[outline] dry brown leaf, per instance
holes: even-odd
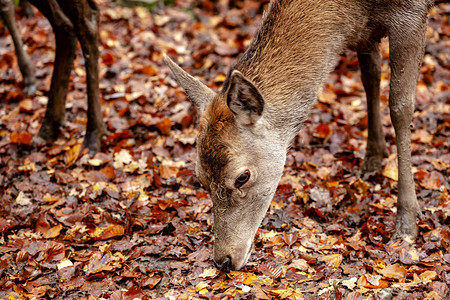
[[[95,231],[90,234],[90,236],[96,240],[107,240],[111,238],[118,237],[124,234],[125,231],[123,226],[122,225],[114,224],[116,225],[111,225],[104,227],[96,227]]]
[[[357,282],[358,287],[371,288],[384,288],[388,287],[389,283],[385,280],[382,280],[382,276],[378,275],[365,274],[359,278]]]
[[[47,239],[54,238],[58,236],[63,228],[63,225],[59,224],[51,228],[45,232],[43,233],[43,237]]]
[[[404,281],[407,273],[407,269],[400,264],[398,263],[392,265],[388,265],[384,268],[376,269],[378,273],[382,274],[385,278],[392,279],[401,280],[399,281]]]
[[[343,259],[343,258],[342,254],[330,254],[332,255],[323,256],[321,259],[321,261],[325,262],[328,266],[336,268],[340,265]]]
[[[382,171],[382,175],[393,180],[398,181],[398,172],[397,159],[397,155],[398,154],[394,153],[390,155],[385,166]]]

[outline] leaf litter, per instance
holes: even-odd
[[[395,137],[388,110],[388,47],[385,40],[381,46],[383,55],[381,111],[390,157],[384,161],[382,171],[360,179],[356,175],[365,153],[366,127],[365,100],[355,53],[345,52],[325,84],[317,105],[289,151],[285,171],[277,192],[255,240],[255,250],[248,265],[241,270],[226,274],[216,269],[211,261],[213,240],[211,211],[212,203],[194,174],[197,113],[173,80],[162,60],[163,52],[176,57],[183,68],[200,77],[215,90],[223,83],[227,69],[247,47],[268,1],[175,1],[175,5],[150,12],[142,7],[122,7],[109,0],[100,0],[100,84],[103,115],[109,131],[101,152],[91,158],[81,150],[86,118],[84,63],[79,48],[66,105],[67,118],[60,137],[54,144],[35,149],[30,144],[44,113],[54,53],[54,40],[50,25],[39,13],[32,20],[16,14],[23,39],[37,66],[38,93],[26,98],[21,89],[21,78],[11,39],[4,25],[0,25],[0,93],[1,97],[0,136],[0,296],[9,299],[207,299],[358,299],[390,297],[397,299],[445,299],[449,297],[450,272],[449,187],[450,156],[449,151],[450,121],[448,44],[449,40],[448,3],[434,8],[429,13],[428,42],[419,80],[412,136],[413,169],[422,217],[418,224],[419,236],[414,245],[404,241],[388,241],[394,229],[397,182]]]

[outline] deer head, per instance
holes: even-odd
[[[221,93],[217,94],[187,73],[165,55],[164,59],[189,98],[198,108],[201,114],[197,144],[197,156],[196,173],[200,182],[209,191],[213,204],[214,228],[215,242],[213,256],[217,267],[227,271],[231,269],[238,270],[246,264],[252,251],[253,240],[275,193],[285,163],[287,144],[285,138],[280,137],[281,133],[275,130],[270,117],[270,109],[266,104],[263,97],[254,84],[247,79],[237,70],[231,71]]]

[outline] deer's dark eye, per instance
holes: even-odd
[[[238,176],[235,182],[235,187],[238,188],[239,188],[245,184],[250,178],[251,173],[250,172],[249,170],[246,170]]]

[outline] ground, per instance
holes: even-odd
[[[198,299],[448,299],[450,282],[449,177],[450,104],[449,5],[445,4],[430,10],[426,52],[418,85],[412,137],[413,171],[422,217],[418,223],[419,237],[415,243],[389,240],[394,228],[397,193],[396,148],[387,102],[389,75],[387,41],[382,42],[382,118],[390,155],[383,163],[383,172],[360,177],[358,172],[364,156],[367,133],[366,105],[355,53],[345,52],[326,82],[317,105],[289,151],[284,174],[269,210],[255,239],[255,250],[248,265],[239,271],[224,273],[216,269],[211,260],[213,242],[211,200],[194,175],[197,112],[174,81],[162,60],[164,52],[175,58],[183,68],[199,77],[213,89],[219,90],[228,69],[249,44],[267,1],[175,1],[175,5],[149,11],[142,7],[122,7],[109,0],[100,0],[101,15],[100,36],[100,66],[102,111],[109,134],[103,142],[102,152],[91,158],[82,147],[86,118],[85,70],[80,48],[74,66],[66,108],[66,122],[56,143],[36,148],[29,143],[38,130],[44,114],[54,57],[54,39],[48,22],[40,14],[27,20],[19,9],[17,16],[20,31],[37,71],[38,92],[29,98],[23,94],[21,79],[10,36],[4,25],[0,26],[0,296],[7,299]]]

